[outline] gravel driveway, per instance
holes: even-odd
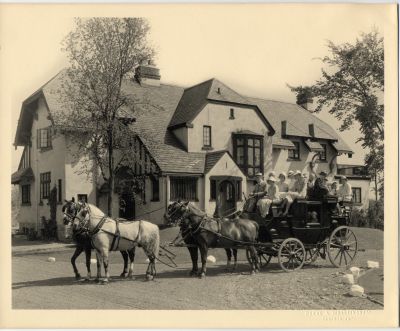
[[[147,266],[144,262],[145,258],[142,253],[137,254],[134,272],[137,279],[131,280],[118,278],[122,268],[122,260],[118,253],[111,253],[111,271],[112,281],[107,285],[98,285],[94,282],[83,282],[74,280],[69,260],[72,254],[72,250],[56,253],[30,255],[13,257],[13,286],[12,296],[14,309],[170,309],[383,309],[380,305],[363,298],[348,297],[348,286],[338,282],[344,270],[333,268],[328,261],[320,259],[313,265],[292,273],[286,273],[281,270],[276,259],[272,260],[269,266],[254,276],[249,275],[249,267],[245,261],[244,252],[240,252],[239,257],[241,261],[235,273],[225,272],[224,250],[213,250],[209,252],[217,257],[217,262],[209,265],[206,279],[190,278],[187,274],[190,269],[189,256],[185,248],[175,248],[179,268],[173,269],[157,264],[158,276],[154,282],[144,282],[144,274]],[[366,260],[379,261],[383,266],[383,250],[368,249],[358,254],[356,266],[366,266]],[[85,276],[84,257],[78,258],[78,267]],[[49,255],[57,258],[55,263],[46,262]],[[95,275],[95,265],[92,265],[92,274]]]

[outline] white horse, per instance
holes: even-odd
[[[155,265],[155,261],[158,256],[160,239],[158,226],[150,222],[144,220],[130,221],[123,221],[115,220],[107,216],[98,208],[91,204],[83,203],[79,203],[80,207],[73,215],[68,214],[68,207],[64,212],[64,218],[73,218],[73,229],[76,231],[87,230],[91,236],[93,246],[96,250],[97,259],[100,262],[97,267],[97,279],[101,279],[101,262],[103,262],[105,273],[105,278],[102,282],[108,282],[110,276],[108,267],[109,265],[109,251],[126,251],[138,246],[142,247],[149,260],[149,264],[146,273],[146,278],[151,281],[156,274]],[[133,262],[131,261],[128,274],[132,274],[133,268]]]

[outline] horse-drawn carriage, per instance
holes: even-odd
[[[352,207],[352,203],[344,203],[338,213],[337,206],[337,199],[333,197],[328,197],[321,201],[310,201],[303,199],[297,199],[291,208],[291,213],[286,216],[279,216],[278,206],[272,206],[271,215],[264,220],[257,211],[241,213],[241,217],[256,221],[259,225],[258,243],[256,244],[258,263],[262,266],[268,265],[273,257],[277,257],[281,268],[286,271],[291,271],[302,268],[304,264],[312,263],[319,257],[328,258],[333,265],[337,267],[349,266],[356,256],[358,247],[355,234],[348,226],[350,219]],[[252,257],[248,253],[247,257],[250,263]]]

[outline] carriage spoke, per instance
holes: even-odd
[[[340,253],[341,252],[340,249],[339,249],[337,254],[334,259],[335,260],[336,260]]]
[[[345,265],[349,264],[347,262],[346,253],[345,255],[346,251],[344,250],[342,254],[344,258],[345,261]]]

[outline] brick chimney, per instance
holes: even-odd
[[[309,124],[309,133],[311,137],[315,137],[315,131],[314,124]]]
[[[141,85],[154,86],[160,86],[160,79],[161,77],[159,73],[159,69],[155,66],[153,62],[148,60],[145,60],[136,68],[135,73],[135,78]]]
[[[312,98],[308,98],[304,100],[302,100],[297,102],[298,105],[307,110],[311,112],[314,112],[315,108],[313,103],[313,99]]]
[[[286,120],[285,120],[281,122],[281,134],[282,136],[286,136],[287,122]]]

